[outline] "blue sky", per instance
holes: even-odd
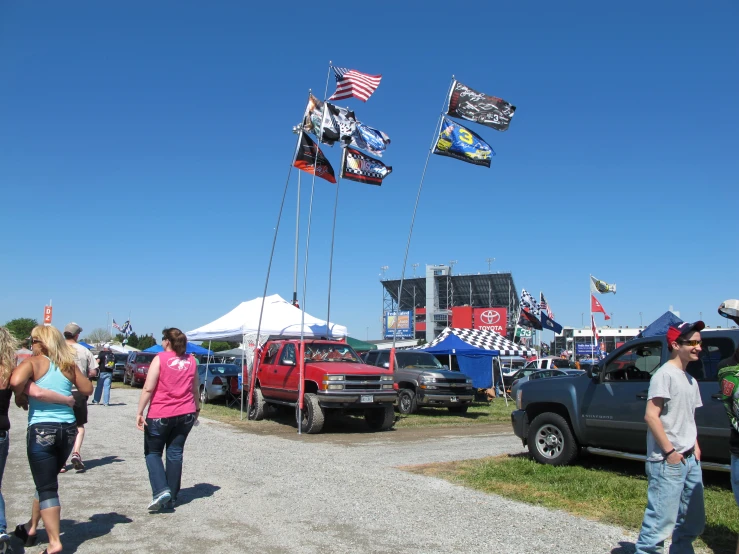
[[[366,104],[354,99],[342,101],[362,122],[385,131],[393,140],[383,160],[394,169],[381,188],[342,181],[336,235],[331,316],[358,338],[380,338],[382,302],[379,267],[388,265],[387,277],[400,276],[414,201],[434,129],[453,75],[468,86],[514,103],[518,110],[507,133],[471,125],[497,151],[490,170],[434,155],[429,161],[407,265],[457,262],[455,273],[487,272],[487,258],[496,258],[491,270],[512,271],[517,287],[545,293],[561,324],[576,326],[589,307],[588,274],[618,285],[618,294],[600,297],[616,326],[648,323],[673,305],[686,320],[703,316],[709,325],[726,324],[715,312],[721,300],[737,297],[737,234],[732,223],[737,197],[739,107],[738,3],[718,0],[697,9],[688,2],[533,2],[508,5],[413,2],[346,3],[323,9],[317,3],[161,2],[0,3],[0,175],[4,209],[0,224],[6,252],[0,275],[0,323],[16,317],[41,317],[44,304],[53,299],[55,325],[75,320],[86,330],[105,326],[108,311],[121,323],[130,314],[136,332],[157,334],[166,325],[188,330],[204,324],[263,292],[272,236],[297,137],[290,131],[303,115],[309,89],[322,98],[330,63],[384,76],[379,89]],[[334,185],[317,180],[308,274],[306,311],[325,319]],[[292,172],[268,293],[292,296],[297,172]],[[303,215],[307,214],[310,175],[303,174]],[[322,147],[338,171],[340,149]],[[301,227],[301,295],[306,220]]]

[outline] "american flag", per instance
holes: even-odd
[[[337,88],[335,92],[328,100],[340,100],[355,97],[366,102],[378,87],[381,81],[382,75],[375,76],[344,68],[333,67],[337,84]]]
[[[113,328],[117,329],[118,330],[122,330],[120,326],[116,323],[114,319],[113,318],[112,323]]]
[[[597,328],[594,320],[594,316],[595,315],[591,314],[591,329],[593,333],[596,344],[599,340],[599,336],[597,332]]]
[[[538,315],[539,309],[539,305],[530,293],[526,289],[522,289],[521,298],[520,302],[523,309],[525,309],[535,315]]]
[[[543,292],[540,292],[540,308],[541,310],[546,312],[548,317],[551,319],[554,319],[554,314],[548,304],[543,294]]]

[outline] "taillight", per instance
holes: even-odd
[[[215,385],[222,385],[223,383],[222,379],[219,377],[217,376],[213,378],[212,384]]]

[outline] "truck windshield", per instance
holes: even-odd
[[[399,368],[426,368],[443,369],[443,365],[439,362],[437,358],[431,354],[418,352],[396,352],[396,358]]]
[[[349,362],[350,363],[363,363],[351,347],[344,343],[332,344],[314,343],[305,345],[305,361]]]

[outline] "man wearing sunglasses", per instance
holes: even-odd
[[[636,553],[655,553],[663,551],[665,539],[672,535],[671,553],[693,552],[692,541],[702,533],[705,522],[704,497],[700,460],[701,454],[697,439],[697,430],[694,413],[702,404],[698,383],[686,370],[689,363],[700,359],[701,347],[700,331],[706,327],[702,321],[692,323],[684,322],[668,329],[666,338],[670,355],[669,360],[656,371],[650,381],[645,418],[648,427],[646,472],[648,479],[648,499],[643,521],[636,545]]]

